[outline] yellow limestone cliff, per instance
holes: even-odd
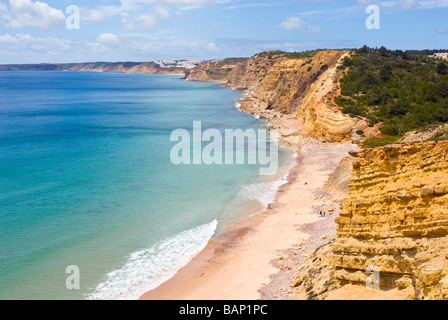
[[[249,92],[243,99],[239,101],[243,110],[262,115],[269,114],[270,110],[293,117],[300,128],[300,134],[306,134],[314,136],[321,140],[331,142],[347,140],[351,139],[351,131],[358,121],[342,113],[340,109],[331,105],[329,95],[337,90],[337,82],[342,72],[337,68],[341,63],[343,58],[348,55],[348,51],[336,50],[326,50],[318,52],[315,56],[295,59],[282,58],[269,60],[255,56],[231,71],[227,85],[236,89]]]
[[[349,185],[349,195],[344,200],[340,216],[336,219],[337,233],[335,242],[332,246],[333,253],[330,259],[334,271],[333,278],[339,280],[343,287],[334,291],[328,298],[359,298],[368,299],[372,297],[410,299],[448,299],[448,141],[441,141],[403,145],[392,145],[384,147],[353,152],[354,158],[352,175]],[[372,289],[366,289],[366,280],[374,282],[374,278],[365,271],[368,269],[377,270],[379,275],[379,291]]]
[[[313,298],[334,299],[448,299],[448,141],[441,141],[388,146],[352,152],[352,158],[347,158],[329,179],[326,188],[339,197],[344,197],[341,211],[336,221],[336,238],[310,257],[309,268],[303,268],[293,280],[293,287],[302,292],[295,297]],[[205,72],[199,67],[191,73],[190,80],[195,80],[193,76],[205,81],[210,78],[210,74],[225,75],[225,85],[248,93],[239,102],[242,110],[257,114],[268,120],[273,128],[281,127],[284,140],[293,141],[292,136],[311,135],[324,141],[335,142],[352,139],[353,130],[361,122],[342,113],[331,99],[339,93],[338,83],[344,72],[340,67],[344,58],[350,55],[349,50],[322,50],[311,57],[291,58],[274,52],[258,54],[229,68],[228,64],[217,63],[215,67],[219,69],[224,64],[226,72],[216,71],[207,64]],[[374,279],[367,269],[374,271],[379,277]],[[322,272],[317,277],[316,264]]]
[[[347,50],[322,50],[309,57],[295,58],[279,51],[275,51],[259,53],[248,59],[240,59],[236,58],[212,61],[203,64],[186,73],[186,80],[197,81],[219,81],[236,90],[248,92],[246,96],[238,101],[242,110],[257,114],[270,122],[273,128],[278,124],[284,123],[287,118],[291,130],[286,130],[291,134],[305,134],[314,136],[322,140],[332,142],[350,140],[353,127],[360,121],[342,113],[340,109],[332,103],[331,98],[338,90],[338,81],[342,75],[343,71],[337,68],[342,64],[343,59],[351,53]]]

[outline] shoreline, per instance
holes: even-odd
[[[257,106],[251,105],[248,109],[244,102],[244,95],[234,102],[240,104],[240,110],[249,113],[267,121],[270,127],[279,131],[281,142],[294,149],[298,156],[293,159],[294,163],[286,177],[287,182],[279,187],[273,202],[263,211],[245,218],[229,228],[222,234],[211,239],[205,248],[171,278],[156,288],[141,295],[140,300],[239,300],[276,299],[287,284],[285,277],[289,270],[282,267],[283,254],[287,255],[313,236],[307,232],[306,225],[320,223],[317,208],[334,206],[329,227],[325,225],[325,235],[318,234],[318,238],[331,236],[330,228],[335,230],[334,219],[337,215],[339,208],[336,197],[324,192],[322,188],[342,158],[348,156],[348,151],[353,149],[354,145],[345,143],[333,144],[325,143],[310,137],[297,134],[301,129],[293,118],[272,111],[266,112],[255,110]],[[319,228],[313,227],[314,232],[319,232]],[[327,163],[330,158],[331,166]],[[327,155],[328,159],[321,159]],[[303,251],[296,253],[303,255]]]
[[[267,208],[251,215],[229,227],[226,231],[210,240],[206,247],[187,264],[176,273],[176,275],[156,288],[147,292],[140,297],[140,300],[174,300],[183,299],[177,296],[176,290],[187,291],[190,286],[190,281],[197,282],[197,278],[202,278],[205,272],[213,272],[214,267],[213,265],[226,258],[227,254],[233,248],[238,246],[240,241],[250,233],[258,226],[272,208],[274,203]],[[290,180],[279,188],[275,197],[276,202],[281,193],[285,192],[291,182]],[[297,164],[289,170],[289,176],[296,174]],[[188,300],[204,300],[208,298],[202,298],[198,299],[189,297]],[[234,298],[228,298],[229,300]]]
[[[319,192],[333,170],[329,169],[310,177],[319,165],[298,163],[290,172],[288,182],[279,188],[274,203],[266,210],[259,214],[240,221],[218,237],[211,239],[208,245],[173,277],[158,287],[142,295],[140,300],[242,300],[277,299],[286,287],[290,269],[282,267],[284,263],[301,263],[293,255],[304,257],[333,236],[335,231],[334,219],[339,211],[338,200],[323,191]],[[331,208],[335,212],[326,218],[318,217],[319,207]]]

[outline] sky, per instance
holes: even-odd
[[[230,57],[249,57],[258,52],[269,50],[300,51],[321,48],[358,48],[365,44],[371,47],[385,46],[390,49],[448,49],[448,0],[276,0],[57,0],[0,0],[0,64],[25,63],[52,63],[110,61],[145,61],[195,59],[206,60]],[[365,21],[375,23],[375,28],[368,27]],[[365,10],[374,5],[375,11]]]

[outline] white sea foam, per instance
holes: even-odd
[[[293,164],[287,168],[287,173],[279,180],[275,180],[270,182],[258,183],[243,186],[239,191],[238,196],[251,200],[255,200],[259,202],[263,205],[265,209],[271,204],[275,202],[275,198],[278,191],[281,186],[289,182],[288,178],[290,174],[291,169],[293,168]],[[297,152],[292,155],[293,159],[297,157]],[[261,211],[254,214],[253,215],[260,213]]]
[[[238,102],[237,101],[242,99],[238,99],[236,102],[235,100],[234,107],[240,111],[242,111],[241,108],[241,104]],[[252,116],[256,119],[260,119],[260,115],[258,114],[253,114],[251,113]]]
[[[252,184],[248,185],[242,187],[239,193],[239,196],[250,200],[256,200],[260,202],[266,209],[269,205],[275,201],[275,197],[280,187],[288,182],[286,176],[280,180],[269,182]]]
[[[131,254],[124,266],[107,274],[104,281],[98,285],[94,291],[87,296],[87,299],[98,300],[136,300],[144,293],[155,288],[175,275],[178,270],[184,266],[202,250],[203,250],[213,235],[217,227],[218,222],[215,220],[212,222],[181,233],[175,236],[162,241],[148,249],[141,250]]]

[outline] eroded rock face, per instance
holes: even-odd
[[[353,157],[347,157],[342,159],[339,165],[329,176],[328,180],[322,189],[329,192],[338,198],[342,199],[348,196],[349,190],[348,186],[350,181],[351,175],[353,169],[352,165],[353,161]]]
[[[392,289],[411,291],[409,298],[428,299],[448,299],[448,141],[441,141],[403,145],[394,145],[351,153],[354,157],[352,175],[349,185],[349,196],[344,199],[342,210],[337,220],[337,236],[333,247],[332,264],[335,269],[334,278],[345,284],[364,286],[368,276],[366,269],[372,266],[380,271],[380,287],[382,291]]]
[[[255,55],[243,63],[241,63],[231,70],[228,76],[226,86],[233,88],[239,91],[252,91],[256,89],[265,78],[271,70],[272,67],[278,63],[289,60],[283,56],[267,56],[262,53]]]
[[[301,133],[314,136],[324,141],[335,142],[351,139],[351,131],[358,121],[342,113],[338,107],[331,106],[329,95],[337,90],[337,82],[342,72],[337,68],[349,53],[342,50],[324,50],[311,57],[295,59],[289,59],[284,57],[276,58],[268,58],[256,55],[246,62],[239,65],[230,72],[226,85],[241,91],[247,91],[248,95],[240,101],[243,110],[258,114],[268,114],[271,110],[294,117],[301,128]]]

